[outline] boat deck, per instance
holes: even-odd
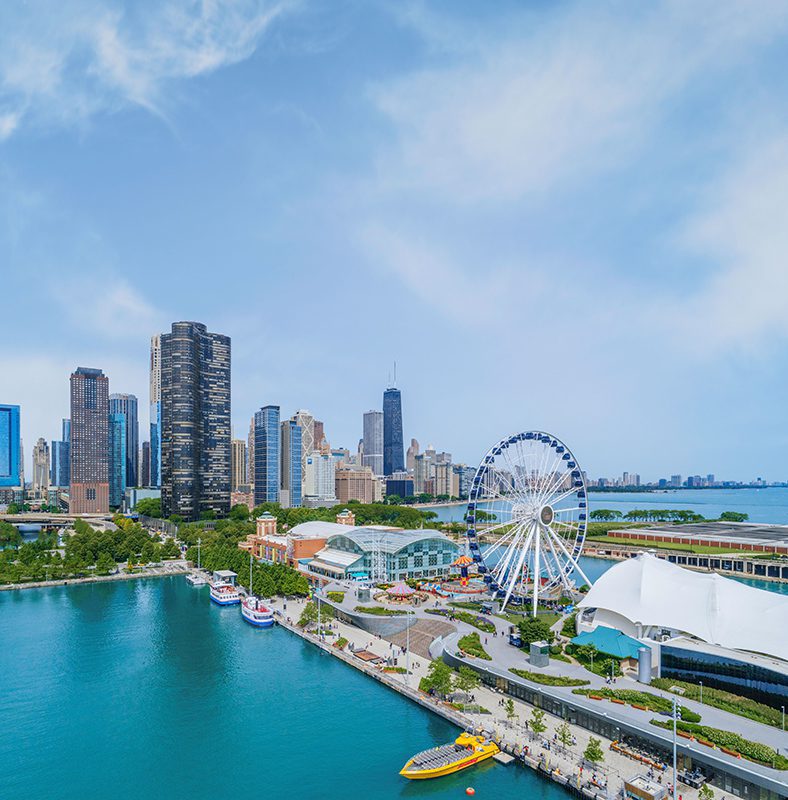
[[[471,750],[452,743],[432,748],[422,752],[413,757],[412,762],[409,769],[427,770],[436,769],[446,766],[472,754]]]

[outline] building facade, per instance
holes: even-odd
[[[376,479],[369,467],[343,467],[336,470],[335,481],[335,493],[338,503],[346,503],[352,500],[357,500],[362,503],[375,503],[376,496],[375,485]]]
[[[231,342],[228,336],[209,332],[204,324],[193,322],[177,322],[172,325],[171,333],[161,335],[161,396],[162,418],[161,448],[162,480],[162,509],[165,517],[175,514],[192,521],[208,511],[226,516],[230,507],[231,447]]]
[[[151,464],[151,447],[149,441],[144,441],[141,446],[140,459],[140,482],[142,487],[147,488],[151,488],[151,474],[150,470]]]
[[[127,452],[128,446],[127,442],[128,424],[125,413],[119,412],[110,412],[108,421],[109,431],[108,443],[109,457],[109,504],[111,508],[118,508],[122,505],[127,485],[127,477],[128,461]]]
[[[281,494],[280,501],[283,507],[301,507],[303,478],[302,473],[302,428],[292,418],[281,423]]]
[[[150,446],[150,487],[161,487],[161,441],[162,419],[161,388],[161,337],[159,333],[151,337],[150,359],[149,416],[150,422],[149,426]]]
[[[52,441],[51,448],[50,484],[55,487],[66,488],[70,485],[69,455],[70,445],[70,419],[64,418],[62,421],[62,437],[60,441]]]
[[[335,486],[336,461],[328,454],[317,451],[313,451],[306,459],[306,468],[304,484],[305,492],[303,499],[305,506],[328,504],[332,505],[336,503]]]
[[[390,475],[405,468],[401,400],[401,392],[395,388],[387,388],[383,395],[383,453],[384,457],[383,470],[385,475]]]
[[[100,369],[79,367],[70,377],[70,406],[71,410],[69,510],[74,514],[97,513],[107,513],[109,509],[109,380]]]
[[[370,410],[363,415],[363,450],[362,465],[370,467],[376,476],[384,476],[384,464],[383,451],[384,447],[383,436],[383,413],[378,411]]]
[[[254,441],[254,490],[255,506],[267,502],[279,502],[280,478],[280,406],[268,405],[255,412],[254,423],[255,436]]]
[[[237,492],[239,486],[247,483],[246,477],[247,473],[246,456],[246,443],[241,439],[232,439],[231,484],[231,492]]]
[[[298,410],[291,419],[296,424],[301,427],[301,437],[302,451],[301,466],[302,486],[301,495],[305,494],[305,487],[303,486],[306,464],[306,456],[318,448],[315,439],[315,420],[312,414],[306,410]]]
[[[20,407],[16,405],[8,405],[2,404],[0,408],[0,487],[7,488],[21,487],[20,459],[21,449],[20,418]]]
[[[109,406],[110,414],[123,414],[125,419],[125,448],[126,458],[125,477],[126,483],[124,489],[128,486],[136,487],[140,485],[139,464],[139,436],[138,413],[138,402],[135,395],[123,393],[112,393],[109,398]]]
[[[50,471],[50,450],[47,442],[44,438],[39,438],[33,448],[33,465],[32,488],[34,497],[39,500],[46,500],[49,487]]]

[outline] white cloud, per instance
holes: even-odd
[[[396,126],[397,146],[380,157],[380,179],[385,185],[430,192],[451,204],[485,200],[506,201],[537,192],[549,191],[562,182],[621,167],[640,149],[644,138],[674,97],[695,78],[748,56],[750,50],[774,40],[788,27],[788,8],[782,3],[760,4],[757,13],[739,4],[701,3],[663,3],[652,10],[630,7],[628,14],[603,10],[597,5],[579,4],[539,22],[533,15],[503,42],[497,37],[450,66],[426,70],[372,90],[379,109]],[[446,33],[435,20],[436,34],[443,43]]]
[[[164,99],[173,81],[200,76],[248,58],[272,23],[294,4],[294,0],[240,0],[236,2],[208,0],[179,3],[173,1],[132,4],[124,11],[96,0],[77,0],[67,6],[32,3],[13,12],[7,7],[0,15],[0,110],[0,140],[13,134],[25,120],[54,124],[76,124],[101,111],[113,111],[129,105],[136,105],[165,116]]]
[[[104,273],[86,277],[72,277],[69,281],[57,282],[53,287],[51,293],[52,300],[59,305],[63,314],[73,326],[108,339],[139,339],[140,335],[149,336],[151,332],[165,329],[169,316],[151,304],[138,292],[123,279]]]
[[[788,132],[772,141],[753,141],[746,156],[709,187],[703,209],[686,222],[680,243],[718,266],[698,291],[677,305],[670,319],[673,327],[683,340],[698,348],[714,352],[734,346],[750,350],[773,337],[788,337],[788,205],[785,200],[788,183]]]

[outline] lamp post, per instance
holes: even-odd
[[[785,705],[781,706],[782,714],[782,729],[784,732],[785,728]]]
[[[704,682],[700,681],[700,702],[702,705],[703,701],[703,683]]]
[[[410,615],[416,613],[412,610],[408,608],[406,619],[406,672],[405,677],[406,685],[410,687],[410,660],[409,656],[410,652],[409,641]]]
[[[676,697],[672,697],[673,713],[673,792],[672,790],[673,800],[676,800],[677,794],[677,721],[680,717],[680,713]]]

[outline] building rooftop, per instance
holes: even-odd
[[[788,546],[788,525],[770,525],[754,523],[709,522],[681,525],[667,525],[616,530],[611,530],[609,535],[650,534],[685,538],[689,541],[705,538],[724,539],[732,542],[768,546]]]
[[[597,579],[588,593],[579,604],[579,608],[602,609],[617,614],[637,625],[662,627],[675,631],[680,631],[708,643],[731,649],[763,653],[788,661],[788,637],[774,634],[787,630],[788,622],[788,596],[754,588],[715,573],[704,574],[685,569],[669,562],[645,553],[633,559],[617,563]]]
[[[441,533],[433,529],[405,530],[380,527],[358,527],[340,526],[341,530],[335,532],[331,535],[343,535],[352,541],[360,548],[366,552],[379,546],[382,553],[393,554],[410,545],[421,541],[438,540],[449,544],[458,549],[458,545]]]
[[[594,645],[599,652],[620,658],[637,658],[639,650],[644,647],[643,643],[615,629],[600,625],[592,631],[584,632],[571,639],[571,643],[575,645]]]

